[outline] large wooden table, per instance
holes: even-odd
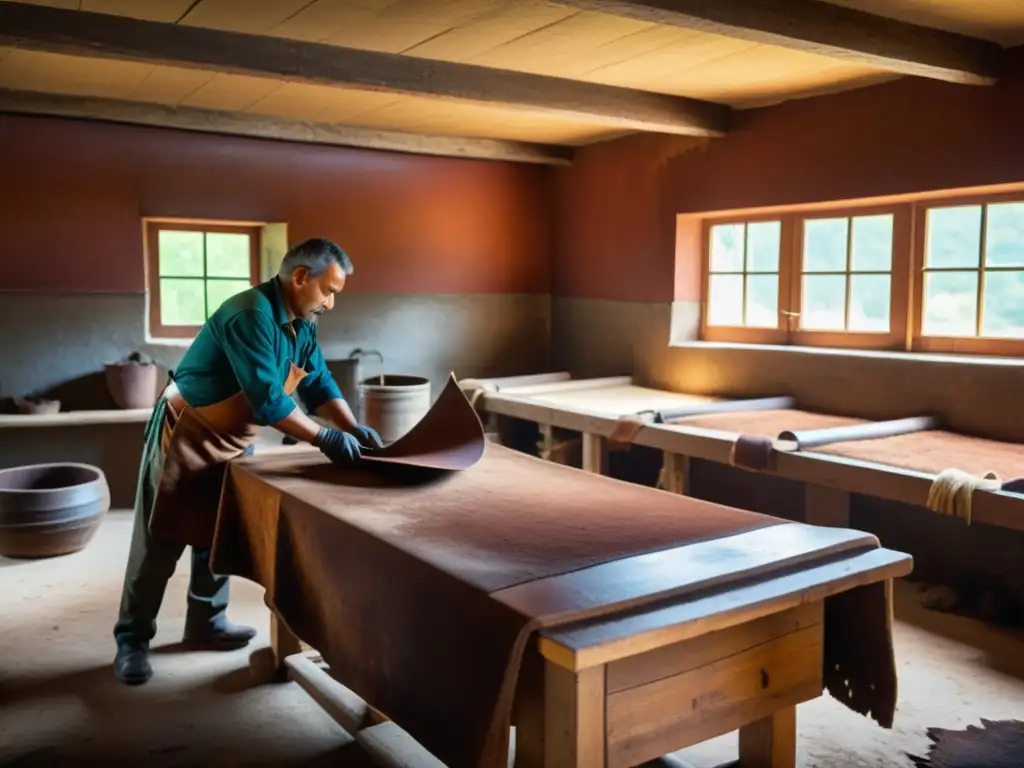
[[[643,765],[686,766],[680,759],[657,758],[738,729],[739,760],[732,764],[747,768],[793,768],[796,764],[797,705],[823,695],[824,599],[861,586],[906,576],[912,568],[909,556],[880,549],[778,579],[641,612],[616,620],[540,633],[525,659],[514,714],[514,748],[507,765],[519,768],[614,768]],[[299,683],[345,730],[354,735],[382,766],[438,768],[442,765],[390,720],[329,675],[318,654],[292,635],[272,612],[271,623],[272,651],[278,672]]]
[[[512,716],[513,734],[507,765],[536,768],[608,768],[642,765],[674,751],[738,729],[739,764],[747,768],[794,768],[798,705],[822,695],[829,682],[828,646],[843,642],[841,619],[856,612],[858,604],[890,594],[892,580],[910,573],[911,557],[879,547],[874,536],[846,529],[786,523],[618,559],[496,591],[490,597],[531,616],[603,605],[603,616],[544,628],[532,634],[522,659]],[[275,671],[297,682],[383,766],[442,766],[388,716],[333,677],[317,651],[291,632],[277,611],[272,608],[270,653]],[[874,632],[849,639],[869,644],[890,640],[889,614],[872,610]],[[616,483],[569,467],[574,482]],[[638,487],[634,491],[640,500],[672,495]],[[238,462],[231,470],[244,476],[253,460]],[[681,505],[703,503],[672,496]],[[344,585],[324,584],[325,591],[343,589]],[[680,765],[672,757],[663,765]],[[838,694],[832,679],[829,692]]]

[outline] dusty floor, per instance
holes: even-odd
[[[155,642],[154,679],[141,688],[125,688],[112,677],[112,630],[131,528],[129,512],[114,512],[85,551],[69,556],[35,563],[0,559],[0,766],[84,765],[191,766],[369,766],[357,747],[294,683],[251,687],[248,677],[248,654],[268,644],[268,619],[260,588],[237,579],[233,584],[232,619],[255,625],[261,632],[251,649],[227,653],[183,653],[175,649],[183,624],[188,567],[184,558],[169,588]],[[901,699],[894,729],[887,732],[826,696],[798,708],[799,765],[809,768],[874,768],[911,765],[904,752],[925,753],[927,726],[961,728],[982,719],[1024,718],[1024,637],[991,629],[972,620],[926,612],[916,607],[913,586],[899,585],[896,634]],[[693,764],[709,766],[736,757],[734,733],[685,751]]]

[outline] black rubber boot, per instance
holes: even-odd
[[[132,639],[118,640],[118,647],[114,663],[115,676],[122,682],[128,685],[140,685],[149,680],[152,675],[152,670],[148,656],[148,643],[136,641]]]
[[[186,646],[196,649],[221,650],[232,650],[244,647],[257,635],[256,630],[250,627],[234,624],[224,619],[212,627],[206,627],[199,629],[186,628],[183,641]]]

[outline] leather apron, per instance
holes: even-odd
[[[259,427],[254,421],[252,409],[242,390],[221,402],[199,407],[189,407],[173,382],[162,393],[165,406],[159,437],[163,459],[149,525],[154,536],[199,548],[208,548],[212,545],[227,462],[240,456],[257,438]],[[292,363],[283,386],[286,395],[291,396],[307,372]]]

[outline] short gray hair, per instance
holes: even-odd
[[[310,238],[290,248],[282,259],[278,275],[285,276],[290,276],[293,270],[299,267],[306,267],[312,277],[318,276],[327,270],[332,262],[337,262],[346,276],[352,274],[354,270],[352,263],[346,252],[331,240],[324,238]]]

